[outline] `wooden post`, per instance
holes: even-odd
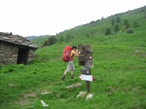
[[[87,93],[90,93],[90,81],[86,81],[86,89]],[[89,73],[86,75],[91,75],[91,71],[89,67]]]
[[[85,68],[81,69],[81,73],[84,75],[91,75],[91,70],[90,69],[92,65],[92,53],[93,53],[91,48],[90,45],[78,45],[79,51],[79,55],[78,59],[79,61],[79,65],[83,65],[84,67]],[[90,81],[86,80],[85,79],[86,83],[86,89],[87,93],[90,93]]]
[[[88,81],[86,81],[86,86],[87,94],[90,93],[90,82]]]

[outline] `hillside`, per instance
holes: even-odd
[[[44,35],[40,36],[30,36],[26,37],[27,39],[38,45],[38,47],[42,46],[45,40],[47,40],[50,35]]]
[[[126,20],[129,26],[127,27],[129,28],[135,29],[136,28],[141,25],[144,25],[145,24],[146,14],[146,6],[133,10],[130,10],[126,12],[122,13],[118,13],[114,15],[112,15],[106,18],[98,19],[95,21],[91,21],[90,23],[78,26],[69,30],[67,30],[59,34],[59,36],[67,37],[68,36],[76,37],[77,35],[77,37],[81,36],[86,37],[91,37],[95,35],[104,35],[105,33],[106,28],[109,28],[111,30],[111,34],[115,34],[116,33],[114,30],[115,26],[118,25],[119,25],[119,31],[116,32],[127,32],[126,31],[127,28],[126,29],[127,24],[126,26],[125,21]]]
[[[143,7],[138,9],[122,13],[97,21],[87,24],[79,26],[56,35],[58,42],[50,46],[39,48],[36,52],[34,60],[28,65],[6,65],[8,66],[0,65],[0,109],[42,109],[44,108],[39,100],[45,101],[48,105],[47,109],[114,109],[146,109],[146,53],[146,7]],[[65,82],[60,79],[67,65],[62,61],[62,51],[66,45],[76,45],[80,44],[90,44],[93,50],[93,62],[94,66],[91,70],[92,76],[93,74],[96,80],[90,83],[91,87],[91,92],[94,96],[91,100],[85,101],[86,97],[82,97],[77,99],[76,96],[82,91],[86,91],[86,86],[85,81],[81,81],[79,78],[81,66],[78,65],[77,57],[74,62],[76,67],[75,78],[73,79],[70,78],[70,72],[67,76]],[[117,15],[119,16],[121,23],[119,26],[119,31],[115,32],[111,22],[111,18],[117,18]],[[127,29],[123,23],[125,19],[128,21],[133,31],[131,34],[127,33]],[[67,89],[65,87],[76,83],[80,83],[83,85],[79,88]],[[105,35],[106,28],[109,28],[111,30],[111,34]],[[136,20],[137,27],[133,25]]]

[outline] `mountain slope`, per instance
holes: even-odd
[[[105,32],[106,28],[110,28],[113,35],[114,34],[115,34],[114,30],[114,26],[115,26],[117,22],[116,21],[118,17],[120,21],[119,25],[120,27],[120,31],[118,32],[126,32],[126,28],[124,24],[124,21],[127,20],[130,26],[130,28],[134,29],[139,26],[145,26],[146,22],[145,23],[146,17],[146,6],[139,8],[131,11],[131,10],[128,11],[123,13],[119,13],[114,15],[112,15],[107,18],[98,19],[95,21],[90,22],[90,23],[78,26],[69,30],[67,30],[59,34],[59,36],[61,36],[68,37],[66,36],[78,37],[82,36],[83,37],[91,37],[95,35],[97,36],[101,36],[105,34]],[[114,20],[114,25],[112,25],[112,21]],[[136,26],[134,26],[134,23],[136,23]]]
[[[39,109],[43,108],[43,107],[40,101],[41,100],[45,101],[48,105],[48,109],[110,109],[145,109],[146,107],[146,68],[146,37],[145,12],[140,13],[141,7],[140,9],[120,14],[121,22],[123,22],[125,18],[130,22],[138,21],[139,26],[133,29],[133,34],[128,34],[122,24],[118,33],[113,33],[110,35],[104,35],[105,28],[108,27],[113,28],[111,24],[111,18],[104,19],[101,21],[90,24],[83,26],[79,26],[73,29],[60,33],[57,38],[69,36],[72,39],[68,41],[59,41],[55,44],[41,48],[36,51],[36,55],[34,59],[30,65],[14,65],[0,66],[0,103],[1,109],[18,109],[25,108],[34,109]],[[93,50],[93,62],[94,66],[91,70],[92,75],[95,77],[95,81],[90,83],[91,87],[91,92],[94,96],[91,100],[85,101],[86,97],[82,97],[77,99],[76,96],[82,91],[86,91],[86,86],[85,81],[79,80],[80,70],[83,66],[79,66],[77,58],[74,61],[76,69],[75,74],[75,78],[73,79],[70,78],[70,74],[69,72],[65,81],[63,81],[60,79],[67,65],[62,61],[62,56],[63,50],[66,45],[77,45],[79,44],[90,44]],[[65,87],[79,82],[83,85],[79,88],[67,89]],[[45,92],[47,94],[41,94]],[[94,32],[94,34],[90,32]],[[88,32],[89,36],[87,34]]]

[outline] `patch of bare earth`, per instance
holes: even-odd
[[[32,102],[36,100],[37,98],[37,96],[39,93],[43,95],[47,94],[51,94],[51,92],[46,90],[44,90],[40,91],[38,94],[38,92],[34,92],[23,94],[19,100],[17,101],[16,102],[17,105],[22,105],[20,106],[28,105]]]
[[[36,99],[37,93],[35,92],[31,92],[33,93],[30,93],[22,95],[22,96],[17,102],[16,100],[16,104],[23,105],[21,106],[25,105],[28,105],[29,104]],[[32,98],[34,99],[29,99]]]

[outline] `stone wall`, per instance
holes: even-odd
[[[34,57],[35,53],[34,55],[35,50],[29,50],[28,63],[32,61]]]
[[[17,64],[18,49],[17,47],[9,45],[10,44],[2,43],[0,41],[0,64],[13,64],[11,63],[16,64]]]

